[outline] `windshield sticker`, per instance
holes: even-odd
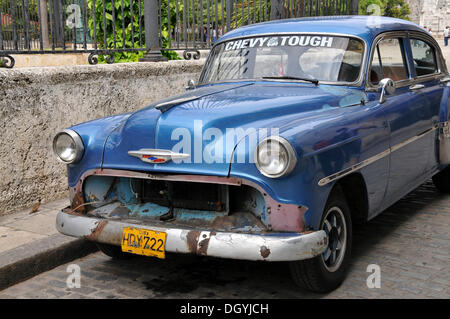
[[[262,37],[232,41],[227,42],[225,46],[225,51],[236,50],[247,48],[262,47],[291,46],[300,46],[323,47],[333,47],[333,37],[321,36],[297,36],[292,36],[264,37]]]

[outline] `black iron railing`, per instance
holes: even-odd
[[[90,54],[88,60],[90,64],[98,64],[98,56],[104,56],[107,63],[113,63],[116,53],[146,51],[141,61],[162,61],[165,57],[160,53],[172,50],[183,50],[183,56],[187,59],[200,57],[199,49],[209,49],[220,36],[232,29],[245,25],[269,20],[298,17],[357,14],[358,0],[353,0],[0,0],[0,59],[3,67],[14,67],[14,54],[47,54],[85,52]]]

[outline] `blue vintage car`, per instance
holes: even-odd
[[[439,191],[450,192],[450,165],[449,93],[447,68],[438,44],[422,27],[403,20],[381,17],[348,16],[283,20],[246,26],[227,33],[212,48],[197,84],[191,80],[185,93],[153,104],[136,112],[99,119],[63,130],[55,136],[53,146],[56,155],[67,167],[71,204],[57,215],[57,228],[61,233],[94,241],[109,257],[124,258],[131,253],[164,258],[166,253],[188,253],[234,259],[288,262],[294,282],[312,291],[325,292],[336,288],[343,280],[350,260],[353,225],[370,220],[431,177]]]

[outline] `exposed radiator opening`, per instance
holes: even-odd
[[[169,207],[171,205],[175,208],[181,208],[197,210],[215,211],[225,213],[229,212],[229,185],[195,183],[189,182],[172,182],[156,180],[141,180],[135,180],[137,188],[138,199],[142,202],[150,202]]]
[[[144,223],[148,221],[166,224],[170,222],[174,224],[196,227],[208,227],[208,229],[227,230],[250,230],[259,231],[267,229],[269,223],[264,196],[256,189],[247,185],[233,185],[199,182],[156,180],[150,179],[104,176],[89,176],[83,184],[84,201],[93,203],[87,206],[87,213],[99,217],[108,218],[131,219],[140,221]]]

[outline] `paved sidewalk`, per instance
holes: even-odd
[[[20,246],[31,243],[37,240],[43,239],[58,233],[55,227],[55,220],[57,212],[62,208],[69,205],[68,199],[62,199],[46,204],[42,204],[35,213],[30,214],[31,208],[22,211],[14,214],[4,216],[0,216],[0,254]]]
[[[35,213],[30,214],[31,208],[14,214],[0,217],[0,290],[72,260],[86,255],[96,250],[95,245],[86,241],[72,238],[59,234],[55,227],[56,215],[60,209],[68,205],[68,199],[62,199],[46,204],[42,204]]]

